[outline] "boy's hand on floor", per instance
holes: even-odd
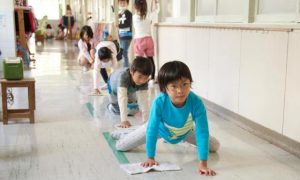
[[[159,163],[157,161],[156,162],[154,158],[147,158],[147,160],[145,162],[141,163],[141,166],[146,167],[150,167],[154,165],[159,165]]]
[[[202,175],[211,176],[215,176],[216,174],[217,173],[213,170],[208,168],[207,165],[207,161],[200,161],[198,167],[198,173]]]
[[[99,89],[94,89],[94,94],[98,95],[102,94],[101,93]]]
[[[121,122],[118,126],[118,127],[123,128],[127,128],[131,127],[131,125],[129,121],[125,121]]]

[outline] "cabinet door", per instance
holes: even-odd
[[[300,142],[300,86],[300,60],[299,62],[300,54],[299,50],[300,44],[300,31],[295,31],[291,33],[290,32],[289,41],[289,49],[287,71],[286,92],[284,117],[283,134],[299,142]]]
[[[284,104],[285,89],[286,67],[288,34],[287,32],[247,31],[242,32],[241,55],[241,60],[239,96],[239,114],[255,122],[273,130],[279,133],[282,133],[283,114]]]

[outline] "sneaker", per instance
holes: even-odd
[[[122,138],[128,134],[129,132],[128,131],[118,130],[116,131],[114,131],[110,133],[111,136],[114,140],[118,140]]]
[[[108,104],[107,107],[108,111],[115,115],[119,115],[120,113],[116,111],[112,104]]]

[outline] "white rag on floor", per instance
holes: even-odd
[[[145,167],[141,166],[141,163],[124,164],[120,165],[121,169],[122,169],[127,173],[130,175],[138,174],[143,173],[148,173],[150,171],[177,171],[182,169],[178,166],[179,165],[168,163],[170,162],[164,162],[157,165],[155,165],[151,167]]]

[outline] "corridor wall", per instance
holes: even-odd
[[[300,54],[297,49],[300,45],[300,33],[299,28],[274,27],[264,28],[255,28],[251,27],[241,28],[237,28],[238,26],[231,28],[224,28],[199,25],[186,25],[161,23],[156,26],[158,34],[157,39],[158,66],[161,67],[165,62],[173,60],[180,60],[186,62],[191,69],[194,80],[193,89],[202,97],[222,107],[274,131],[290,138],[300,143],[300,82],[300,64],[299,62]]]

